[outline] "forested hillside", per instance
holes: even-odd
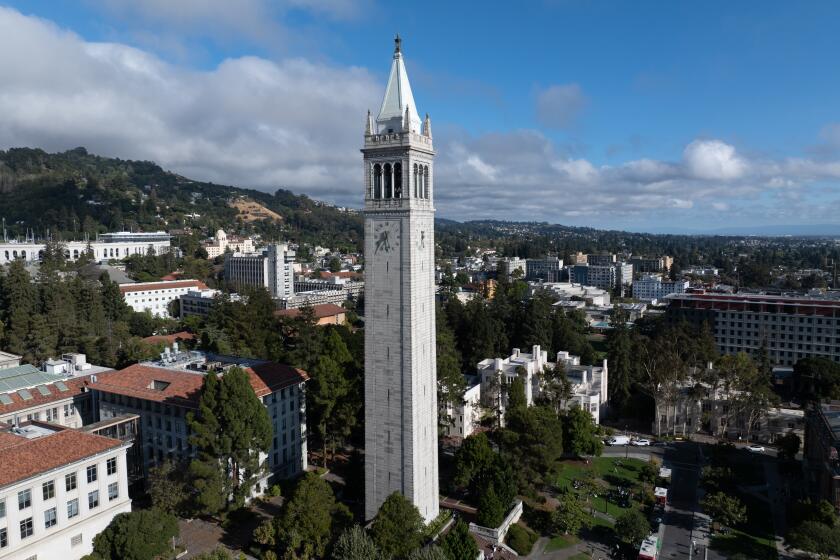
[[[0,217],[5,217],[9,234],[23,236],[29,228],[41,236],[49,229],[52,236],[67,240],[106,231],[127,230],[150,230],[194,228],[213,232],[221,226],[229,230],[236,223],[242,229],[259,233],[268,238],[310,243],[351,250],[358,250],[362,231],[360,215],[340,210],[280,188],[274,194],[193,180],[164,170],[154,162],[123,160],[92,155],[82,148],[51,154],[39,149],[14,148],[0,153]],[[282,216],[282,221],[258,221],[247,223],[237,219],[237,210],[229,206],[230,200],[245,196]]]

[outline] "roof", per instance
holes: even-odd
[[[136,364],[100,377],[98,382],[91,387],[95,390],[159,402],[164,402],[192,408],[197,406],[204,378],[203,372],[171,369],[146,365]],[[308,374],[302,370],[273,362],[266,362],[243,368],[249,374],[251,386],[259,398],[278,390],[308,380]]]
[[[327,280],[334,278],[346,279],[353,280],[358,278],[361,276],[358,272],[350,271],[328,272],[330,271],[320,271],[318,276],[322,279]]]
[[[33,387],[39,384],[53,382],[64,378],[64,376],[46,373],[41,371],[30,364],[24,364],[0,370],[0,392],[14,391],[20,388]]]
[[[4,467],[0,471],[0,487],[14,483],[65,465],[73,463],[123,445],[119,440],[74,430],[48,426],[56,431],[47,435],[31,439],[15,435],[9,432],[0,432],[0,462]]]
[[[91,377],[88,375],[69,379],[59,375],[57,380],[51,383],[42,384],[32,389],[26,389],[0,394],[0,416],[10,413],[39,406],[53,402],[75,397],[83,392],[85,387],[91,386]],[[24,396],[20,393],[25,390]]]
[[[389,77],[385,93],[377,120],[377,124],[381,125],[382,131],[390,124],[397,130],[402,130],[401,124],[395,128],[393,124],[403,122],[406,109],[408,107],[411,131],[419,132],[421,123],[415,104],[400,48],[399,42],[394,54]]]
[[[120,290],[123,294],[131,292],[157,290],[179,288],[197,287],[201,289],[206,289],[207,287],[202,281],[194,280],[185,280],[150,282],[120,285]]]
[[[346,309],[335,304],[328,303],[326,304],[319,304],[312,306],[314,313],[316,319],[320,319],[346,313]],[[292,309],[284,309],[275,311],[275,315],[293,318],[299,316],[301,312],[301,308],[296,308]]]
[[[23,357],[18,355],[6,352],[0,351],[0,362],[5,361],[10,361],[19,360]]]
[[[194,334],[186,331],[181,331],[176,333],[167,335],[154,335],[141,339],[142,342],[152,344],[162,343],[171,344],[180,340],[193,340],[196,338]]]

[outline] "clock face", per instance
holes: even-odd
[[[389,253],[398,249],[400,241],[399,224],[396,222],[383,221],[385,222],[377,222],[374,227],[374,254],[385,253]]]

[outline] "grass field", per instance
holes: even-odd
[[[646,463],[637,459],[630,459],[597,457],[593,459],[590,465],[586,465],[583,461],[565,462],[560,465],[557,483],[558,487],[573,487],[573,481],[583,478],[587,471],[591,471],[596,477],[604,482],[605,492],[610,487],[615,487],[619,485],[632,486],[639,484],[639,477],[640,469]],[[608,500],[600,494],[592,500],[596,510],[615,517],[628,510]]]

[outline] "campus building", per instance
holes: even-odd
[[[707,324],[715,339],[718,351],[723,354],[735,354],[741,352],[754,354],[764,345],[774,365],[789,366],[806,357],[824,357],[840,363],[840,301],[823,300],[806,297],[775,296],[760,294],[733,294],[697,293],[693,294],[676,294],[668,296],[669,306],[666,315],[674,322],[685,320],[699,327]]]
[[[92,539],[107,527],[116,515],[131,510],[128,488],[126,453],[131,443],[43,422],[34,422],[0,426],[0,511],[0,560],[47,560],[58,559],[77,560],[92,552]]]
[[[268,246],[260,253],[235,253],[226,255],[224,273],[226,282],[231,286],[237,288],[250,287],[267,289],[272,298],[290,298],[294,293],[294,264],[295,252],[286,244],[273,244]]]
[[[166,254],[170,251],[171,236],[164,232],[116,232],[97,235],[96,240],[76,241],[60,241],[65,250],[65,257],[72,262],[90,251],[95,261],[104,261],[112,259],[122,259],[134,255],[145,255],[151,253],[158,255]],[[9,263],[15,260],[23,260],[27,262],[40,262],[46,247],[46,241],[37,241],[33,239],[21,242],[15,241],[8,241],[0,242],[0,265]]]
[[[174,353],[167,348],[160,361],[133,365],[122,370],[99,376],[97,382],[91,385],[100,420],[135,414],[140,417],[139,428],[144,472],[165,460],[186,461],[192,458],[196,451],[189,443],[190,432],[186,416],[197,409],[204,376],[211,369],[222,375],[230,368],[236,366],[243,368],[249,376],[252,388],[268,410],[274,434],[270,450],[265,457],[267,471],[255,489],[255,496],[264,491],[275,478],[288,478],[303,472],[307,466],[307,439],[305,417],[306,406],[304,385],[309,376],[301,370],[269,361],[208,354],[195,351],[179,352],[176,345]]]
[[[541,259],[527,259],[526,264],[525,279],[530,281],[539,280],[550,282],[559,282],[563,265],[563,260],[556,257],[546,257]]]
[[[148,312],[157,317],[169,317],[178,316],[177,311],[173,316],[171,303],[193,290],[206,290],[207,286],[199,280],[171,280],[164,281],[124,284],[120,285],[119,288],[127,305],[137,312]]]
[[[656,301],[672,294],[680,294],[685,293],[689,286],[688,280],[663,280],[662,276],[658,275],[648,275],[633,281],[633,298],[645,301]]]
[[[255,252],[254,240],[250,237],[244,237],[232,235],[228,236],[224,230],[219,229],[212,240],[203,242],[202,246],[211,260],[223,255],[228,251],[235,253],[244,253],[249,254]]]
[[[810,492],[812,499],[827,500],[840,512],[840,447],[840,401],[832,401],[819,404],[808,412],[803,451]]]

